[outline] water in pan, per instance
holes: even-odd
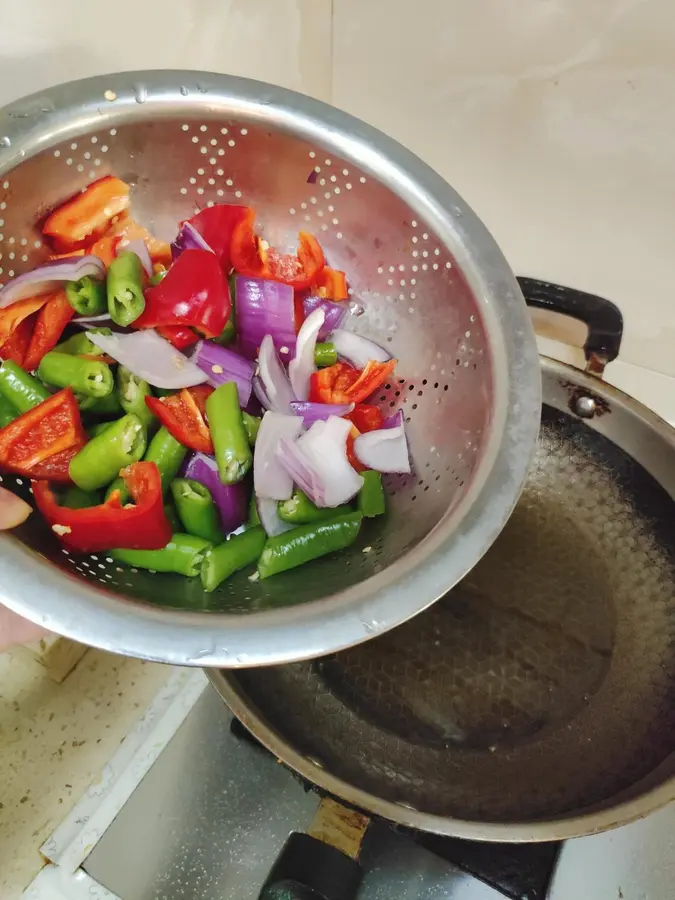
[[[171,576],[132,571],[112,563],[105,554],[85,559],[65,555],[35,517],[20,530],[21,538],[75,576],[96,581],[131,597],[177,608],[243,610],[265,608],[286,594],[298,603],[324,593],[326,582],[344,588],[380,571],[425,537],[468,487],[481,450],[489,415],[491,368],[478,309],[452,259],[433,234],[410,216],[404,203],[352,165],[287,135],[233,122],[173,119],[118,127],[77,137],[26,161],[0,181],[0,284],[40,262],[47,252],[35,223],[50,209],[97,177],[113,173],[133,185],[133,214],[162,238],[171,239],[179,220],[214,202],[253,204],[266,239],[280,246],[293,247],[299,230],[310,230],[320,238],[331,264],[348,272],[355,326],[360,333],[378,340],[400,360],[396,380],[386,385],[376,399],[387,413],[401,408],[405,414],[415,470],[414,476],[388,476],[389,513],[385,520],[366,524],[358,544],[350,551],[305,568],[301,580],[292,572],[269,583],[252,584],[245,575],[238,575],[211,595],[204,595],[197,583]],[[29,488],[16,482],[19,492]]]

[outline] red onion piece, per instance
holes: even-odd
[[[33,511],[31,506],[22,499],[5,488],[0,487],[0,531],[14,528],[24,522]]]
[[[184,250],[191,249],[200,249],[212,252],[212,249],[200,234],[188,220],[182,226],[176,238],[172,243],[171,248],[172,259],[175,260]]]
[[[338,355],[356,368],[363,369],[371,359],[377,362],[386,362],[391,359],[391,355],[376,343],[360,335],[341,329],[335,329],[330,336],[330,340],[333,344]]]
[[[254,360],[265,335],[271,335],[276,350],[284,360],[290,359],[295,352],[296,336],[293,287],[268,280],[239,276],[235,277],[235,301],[237,330],[239,339],[239,348],[244,356]]]
[[[0,309],[20,300],[50,292],[61,288],[65,282],[77,281],[86,276],[98,279],[104,279],[106,274],[105,264],[96,256],[90,255],[78,257],[70,257],[49,262],[31,271],[22,274],[8,282],[0,291]]]
[[[388,429],[395,428],[400,426],[402,427],[404,423],[404,417],[403,410],[399,409],[397,412],[390,416],[385,418],[382,425],[382,429]]]
[[[331,416],[328,420],[317,422],[293,444],[287,439],[280,440],[277,458],[295,482],[318,507],[331,508],[347,502],[355,496],[363,485],[363,478],[352,467],[347,459],[346,443],[352,424],[347,420]]]
[[[248,405],[251,395],[255,364],[249,360],[245,359],[234,351],[210,341],[201,341],[196,347],[191,359],[207,376],[208,383],[215,387],[233,380],[237,385],[240,405],[243,409]]]
[[[316,309],[322,309],[325,316],[325,320],[319,332],[318,341],[324,341],[332,331],[342,326],[349,312],[348,307],[344,304],[331,301],[318,296],[308,296],[303,299],[303,308],[306,318]]]
[[[277,450],[281,439],[295,441],[299,435],[303,426],[301,418],[268,411],[263,416],[256,442],[253,467],[254,479],[254,490],[257,497],[271,499],[277,501],[289,499],[292,495],[293,485],[292,479],[277,458]]]
[[[358,460],[367,467],[383,473],[411,473],[411,467],[408,447],[403,424],[395,426],[376,430],[359,435],[354,442],[354,452]]]
[[[150,254],[145,241],[139,238],[128,242],[123,246],[119,247],[117,255],[124,252],[132,252],[137,255],[147,275],[151,277],[153,274],[153,266]]]
[[[259,402],[263,410],[272,410],[272,404],[264,385],[258,374],[253,379],[253,392],[256,398]]]
[[[130,333],[116,333],[108,336],[87,331],[87,335],[93,343],[136,375],[157,387],[171,389],[178,389],[204,383],[207,379],[206,374],[194,363],[150,328]]]
[[[289,523],[285,522],[279,517],[277,501],[266,498],[260,498],[256,497],[256,506],[261,524],[265,532],[270,538],[290,530],[295,527]]]
[[[291,413],[290,403],[297,399],[295,395],[287,374],[277,354],[272,336],[268,334],[262,338],[258,360],[260,380],[264,389],[264,395],[269,403],[269,408],[277,412],[287,414]],[[259,394],[258,398],[263,402]]]
[[[320,309],[316,309],[306,318],[297,335],[295,355],[288,368],[290,382],[296,397],[300,400],[307,400],[309,396],[310,384],[310,377],[316,369],[314,358],[316,344],[319,332],[325,321],[325,313]]]
[[[317,421],[327,419],[331,416],[341,417],[354,410],[354,404],[348,404],[342,405],[317,403],[306,401],[293,401],[290,405],[293,412],[298,416],[302,417],[304,425],[308,428]]]
[[[219,512],[223,529],[227,535],[236,530],[248,519],[248,491],[244,481],[231,485],[226,485],[221,482],[218,472],[217,464],[214,458],[202,453],[193,453],[180,470],[183,477],[197,481],[206,487],[210,492]]]

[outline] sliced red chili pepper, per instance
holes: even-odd
[[[178,326],[164,326],[162,327],[157,327],[156,331],[178,349],[182,350],[197,343],[200,337],[194,331],[189,328]]]
[[[107,176],[92,183],[82,192],[77,194],[49,215],[42,226],[43,233],[52,238],[60,251],[72,250],[94,242],[106,232],[114,218],[130,207],[130,187],[114,176]]]
[[[232,265],[230,253],[233,233],[237,225],[251,213],[250,209],[244,206],[224,204],[217,204],[203,209],[187,221],[202,237],[218,258],[223,269],[228,274]]]
[[[348,299],[348,292],[345,272],[325,266],[320,273],[313,286],[317,289],[319,295],[326,299],[337,301]]]
[[[354,409],[343,417],[349,419],[361,434],[367,432],[380,429],[384,422],[384,417],[381,411],[378,407],[367,404],[360,403],[355,405]]]
[[[26,318],[16,327],[11,335],[0,347],[0,359],[5,360],[11,360],[18,365],[23,367],[25,358],[30,342],[36,320],[39,313],[34,313]]]
[[[28,372],[36,369],[45,354],[54,348],[59,341],[67,325],[73,316],[75,311],[70,304],[64,291],[61,291],[51,297],[38,314],[34,330],[22,365]]]
[[[186,250],[180,255],[160,282],[145,292],[146,305],[143,314],[133,322],[135,328],[178,326],[194,328],[206,337],[216,337],[221,334],[229,316],[231,305],[228,283],[215,254],[204,250]]]
[[[366,399],[389,378],[398,362],[392,359],[384,364],[370,360],[362,371],[357,370],[345,363],[341,362],[313,373],[310,380],[310,401],[337,404],[353,403],[358,404]]]
[[[149,252],[153,264],[161,264],[167,267],[171,265],[172,259],[171,249],[168,243],[157,238],[146,228],[124,213],[115,221],[111,225],[106,233],[106,237],[120,237],[120,249],[124,249],[125,245],[132,241],[139,240],[144,241]]]
[[[161,549],[170,541],[172,530],[164,512],[161,479],[157,465],[153,462],[137,462],[124,469],[120,473],[134,502],[122,507],[119,491],[114,491],[104,503],[94,507],[75,509],[60,506],[49,484],[43,481],[33,482],[33,492],[38,509],[64,545],[74,552],[90,553],[113,548],[138,549]]]
[[[40,296],[27,298],[17,301],[6,307],[0,310],[0,344],[3,344],[9,339],[21,322],[42,308],[54,295],[53,293],[47,293]]]
[[[71,459],[86,443],[87,437],[81,422],[79,409],[72,390],[66,388],[20,416],[0,430],[0,465],[3,469],[33,478],[45,478],[62,482],[69,482],[68,466]]]
[[[205,402],[214,389],[207,385],[199,385],[162,398],[146,397],[146,403],[150,409],[173,436],[185,446],[196,451],[212,455],[214,450],[210,432],[206,421]]]
[[[321,246],[314,236],[306,232],[300,232],[297,255],[280,253],[275,248],[269,247],[256,235],[253,229],[255,214],[250,208],[234,229],[232,236],[231,255],[232,266],[238,274],[269,279],[288,284],[299,290],[309,287],[317,278],[325,266],[325,259]]]

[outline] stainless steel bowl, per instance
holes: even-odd
[[[105,649],[169,663],[234,667],[286,662],[320,655],[359,643],[412,617],[449,590],[479,559],[501,531],[521,491],[535,447],[540,407],[540,373],[534,337],[520,290],[496,243],[464,201],[421,161],[381,133],[329,106],[266,84],[205,73],[162,71],[111,75],[63,85],[15,103],[0,112],[0,283],[37,263],[45,253],[34,225],[43,213],[100,175],[113,172],[133,185],[135,215],[162,237],[172,237],[178,221],[207,204],[237,201],[255,206],[267,240],[278,245],[294,245],[299,228],[317,233],[332,265],[348,271],[359,331],[382,343],[400,359],[395,379],[376,398],[386,410],[404,409],[414,464],[413,476],[388,478],[388,517],[365,527],[357,545],[345,552],[256,585],[240,574],[209,596],[192,580],[125,569],[102,554],[84,559],[66,554],[36,515],[14,534],[0,537],[0,599],[14,610],[58,632]],[[5,485],[27,493],[23,480],[5,476]]]

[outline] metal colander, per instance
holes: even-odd
[[[266,240],[280,247],[294,247],[299,229],[319,236],[331,265],[348,271],[354,328],[384,345],[399,359],[396,376],[375,398],[385,411],[404,410],[415,474],[387,478],[388,516],[364,526],[358,542],[352,549],[258,584],[239,573],[211,595],[202,593],[198,580],[126,569],[102,554],[85,558],[66,554],[36,515],[0,544],[0,574],[4,603],[59,632],[107,649],[174,663],[243,666],[305,658],[349,646],[398,624],[431,604],[472,567],[500,532],[520,492],[535,445],[540,401],[539,369],[533,334],[517,284],[494,242],[464,202],[423,163],[378,132],[327,106],[268,85],[201,73],[149,72],[117,75],[68,84],[18,102],[0,112],[0,283],[39,263],[46,254],[35,224],[48,210],[96,178],[112,172],[133,186],[133,215],[161,237],[171,239],[179,220],[214,202],[252,204]],[[5,475],[5,484],[27,495],[29,484]]]

